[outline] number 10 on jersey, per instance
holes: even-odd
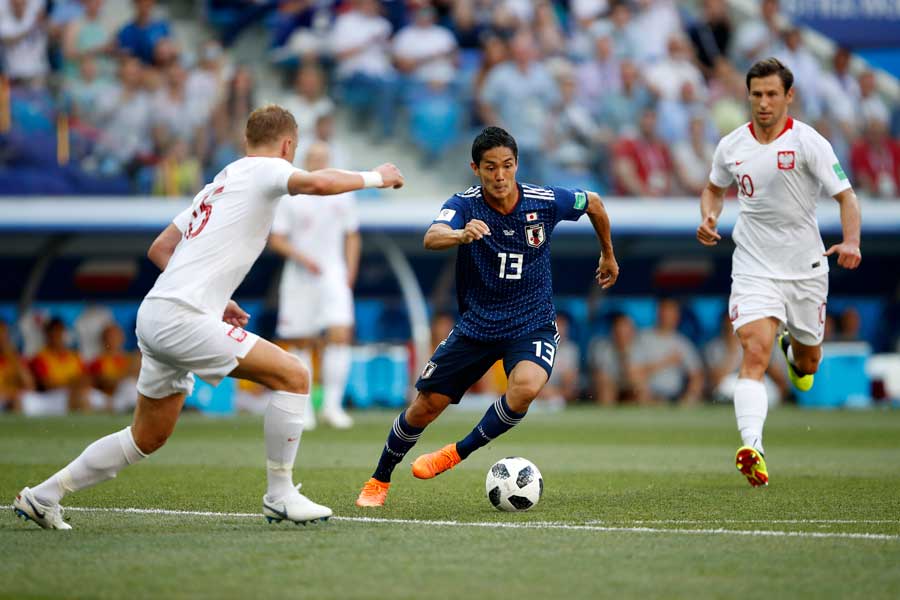
[[[499,252],[498,256],[500,260],[499,274],[499,278],[514,280],[521,279],[524,254]]]

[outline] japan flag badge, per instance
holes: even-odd
[[[538,213],[536,212],[528,212],[530,213],[526,213],[526,221],[528,222],[532,222],[537,220],[538,218]]]

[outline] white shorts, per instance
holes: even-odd
[[[733,275],[731,293],[729,304],[729,314],[735,331],[747,323],[767,317],[775,317],[786,327],[792,337],[803,345],[816,346],[823,341],[826,310],[826,302],[828,290],[828,273],[817,277],[798,280],[782,280],[746,275]]]
[[[244,358],[258,340],[258,336],[241,328],[230,325],[210,315],[176,302],[163,299],[145,299],[138,310],[136,328],[138,344],[142,354],[141,368],[137,383],[137,391],[147,398],[160,398],[176,393],[190,394],[193,389],[193,373],[214,387],[237,366],[239,358]]]
[[[279,290],[279,309],[276,336],[280,339],[312,338],[333,327],[348,327],[354,324],[354,313],[352,291],[344,279],[336,277],[296,278],[284,277]]]

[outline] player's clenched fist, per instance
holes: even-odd
[[[715,246],[722,237],[717,232],[717,218],[709,214],[701,223],[697,230],[696,237],[701,244],[708,246]]]
[[[404,183],[404,179],[402,174],[396,166],[390,163],[386,163],[374,169],[374,170],[382,176],[383,184],[379,187],[386,188],[392,188],[396,189],[402,187]]]
[[[619,275],[619,267],[614,257],[604,255],[600,260],[595,274],[597,282],[604,289],[608,289],[614,285]]]
[[[485,236],[492,235],[486,223],[477,219],[473,219],[467,223],[464,229],[460,230],[460,243],[464,244],[468,244],[474,241],[482,239]]]
[[[859,265],[861,261],[861,252],[858,246],[844,242],[840,244],[834,245],[827,250],[824,256],[830,256],[833,254],[838,254],[838,265],[847,269],[856,269]]]

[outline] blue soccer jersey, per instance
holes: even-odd
[[[459,246],[456,265],[457,293],[460,315],[455,329],[464,335],[480,341],[498,341],[518,338],[554,321],[555,311],[552,299],[552,282],[550,252],[550,237],[557,223],[563,220],[575,221],[583,215],[587,205],[586,193],[580,190],[519,184],[519,202],[510,214],[503,215],[487,204],[483,197],[481,186],[476,186],[450,197],[433,223],[447,224],[454,229],[461,229],[473,218],[486,223],[492,234],[470,244]]]

